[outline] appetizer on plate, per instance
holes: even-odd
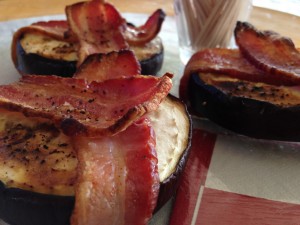
[[[139,75],[140,66],[132,51],[125,50],[120,52],[88,56],[72,79],[57,76],[23,75],[20,80],[10,84],[0,86],[0,119],[1,123],[0,180],[0,217],[10,224],[24,225],[57,224],[122,224],[126,225],[147,224],[153,213],[165,204],[175,192],[180,174],[184,167],[190,145],[191,129],[191,121],[184,104],[178,99],[168,94],[172,86],[171,73],[160,77]]]
[[[76,69],[87,55],[95,53],[107,53],[124,49],[129,49],[133,50],[141,65],[142,69],[142,74],[148,74],[155,75],[162,67],[164,52],[162,40],[156,35],[159,33],[165,17],[165,13],[160,9],[156,10],[143,25],[136,27],[124,19],[114,6],[102,0],[95,0],[91,1],[78,3],[66,7],[66,21],[45,21],[37,22],[21,28],[14,33],[12,44],[12,58],[15,66],[20,73],[29,74],[39,74],[50,75],[71,76],[75,73]],[[106,44],[110,41],[108,37],[118,41],[117,45],[113,46]],[[83,55],[82,48],[85,48]]]
[[[193,55],[185,69],[184,75],[181,80],[180,89],[180,95],[183,100],[187,102],[193,113],[199,116],[205,117],[228,129],[241,134],[257,138],[290,141],[300,141],[300,130],[298,124],[300,121],[300,88],[300,53],[289,38],[284,37],[273,31],[262,31],[258,30],[251,24],[244,22],[238,22],[234,32],[238,49],[224,49],[220,48],[210,49],[205,49]]]

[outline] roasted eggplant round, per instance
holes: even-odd
[[[205,117],[225,128],[240,134],[256,138],[289,141],[300,141],[300,130],[298,125],[300,121],[300,106],[299,89],[291,87],[270,85],[263,83],[246,81],[219,74],[205,73],[195,73],[190,76],[188,92],[191,107],[195,114]]]
[[[72,43],[46,38],[41,34],[32,34],[24,34],[18,42],[17,40],[15,51],[16,49],[16,62],[14,62],[18,70],[23,73],[28,74],[57,75],[66,77],[70,77],[76,72],[77,56],[77,45]],[[156,75],[163,65],[164,51],[161,38],[157,37],[145,44],[137,46],[131,46],[130,48],[135,54],[141,66],[141,74],[146,75]]]
[[[0,115],[2,148],[0,154],[1,166],[0,175],[1,184],[0,187],[0,217],[9,224],[18,225],[38,225],[42,224],[47,225],[64,225],[69,224],[69,219],[73,209],[74,203],[74,187],[76,176],[76,172],[77,160],[71,146],[69,138],[52,125],[50,121],[42,119],[33,120],[24,116],[18,112],[9,112],[3,110]],[[160,106],[158,110],[149,114],[157,139],[158,170],[161,183],[157,206],[155,211],[159,210],[170,198],[174,193],[177,187],[181,171],[183,170],[190,146],[191,130],[191,120],[184,104],[178,99],[172,96],[168,96]]]

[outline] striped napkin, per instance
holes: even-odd
[[[300,224],[300,144],[296,143],[288,143],[256,140],[244,137],[239,137],[231,135],[218,135],[204,131],[200,129],[194,129],[193,134],[191,154],[187,163],[173,207],[169,222],[169,225],[254,225],[258,224],[269,225],[293,225]]]

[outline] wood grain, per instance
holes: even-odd
[[[80,1],[80,0],[38,0],[0,0],[0,21],[5,21],[15,19],[40,16],[48,15],[63,14],[65,6]],[[288,14],[266,9],[265,8],[253,7],[249,20],[252,23],[260,29],[268,29],[276,31],[281,34],[292,38],[296,46],[300,46],[300,17],[294,16]],[[162,8],[168,16],[174,16],[173,4],[173,0],[108,0],[121,12],[144,13],[149,14],[159,8]]]
[[[59,14],[63,14],[65,6],[80,1],[80,0],[39,0],[0,0],[0,21],[39,16]],[[276,30],[284,35],[291,35],[293,40],[300,46],[300,18],[296,16],[291,16],[291,15],[262,8],[254,7],[253,8],[249,21],[259,28]],[[110,2],[115,5],[117,9],[121,12],[146,13],[149,14],[158,8],[162,8],[168,16],[174,16],[173,4],[173,0],[110,0]]]
[[[19,18],[33,17],[38,16],[59,14],[63,14],[65,6],[79,1],[81,0],[63,0],[65,1],[57,0],[25,0],[0,0],[0,21],[4,21]],[[147,13],[151,13],[158,8],[162,8],[169,15],[173,15],[173,0],[117,0],[110,0],[109,2],[115,5],[117,9],[121,12]]]

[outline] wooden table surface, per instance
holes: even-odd
[[[46,15],[63,14],[65,6],[80,1],[78,0],[37,0],[0,0],[0,21],[4,21],[21,18],[41,16]],[[283,35],[291,37],[297,46],[300,46],[300,18],[292,15],[257,7],[253,7],[249,20],[252,23],[257,27],[263,29],[269,29],[274,30]],[[162,8],[168,16],[174,16],[173,5],[173,0],[108,0],[121,12],[146,13],[150,14],[151,13],[158,8]]]

